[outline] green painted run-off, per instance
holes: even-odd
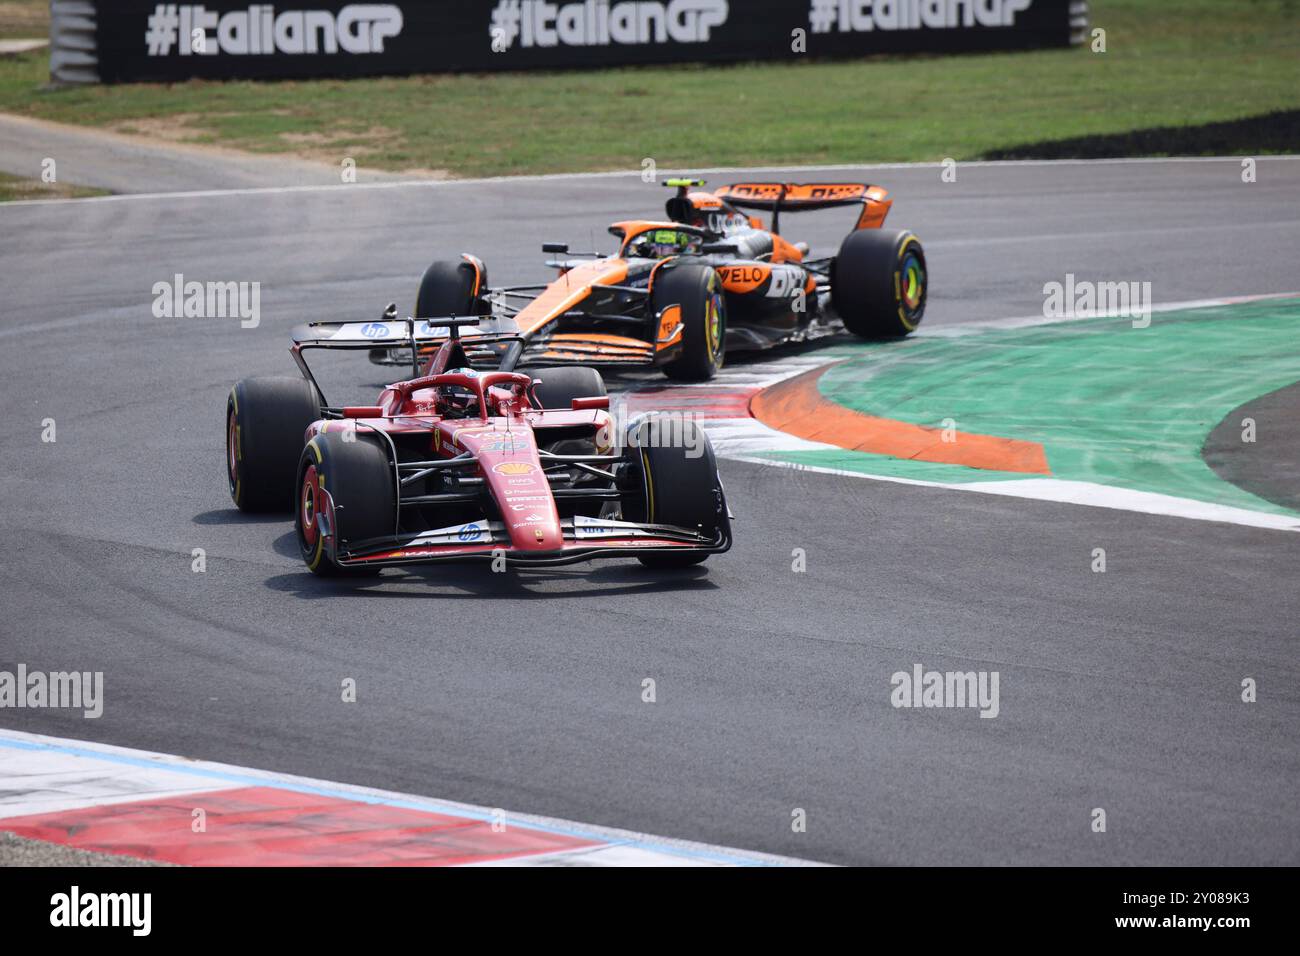
[[[952,418],[957,430],[1041,442],[1054,478],[1086,481],[1280,514],[1296,513],[1224,482],[1201,459],[1201,448],[1209,432],[1237,406],[1300,380],[1300,299],[1281,299],[1152,314],[1149,328],[1134,328],[1129,319],[1090,319],[940,338],[920,338],[854,348],[853,357],[823,374],[819,386],[825,398],[865,413],[941,429]],[[871,474],[947,482],[1023,479],[1027,476],[847,451],[769,452],[768,457]]]

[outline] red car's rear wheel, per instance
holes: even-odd
[[[295,471],[307,427],[320,417],[320,398],[312,384],[302,378],[269,377],[240,380],[228,395],[226,422],[226,459],[229,491],[236,506],[244,512],[287,512],[293,508]]]

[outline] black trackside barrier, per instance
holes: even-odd
[[[1079,0],[612,0],[397,0],[387,3],[354,3],[325,0],[166,2],[154,0],[94,0],[95,53],[98,77],[105,82],[170,81],[194,78],[287,78],[599,67],[686,62],[793,61],[808,57],[847,57],[883,53],[942,53],[1061,46],[1080,40],[1087,25],[1087,4]],[[51,33],[57,34],[66,18],[56,17]]]

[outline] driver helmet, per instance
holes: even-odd
[[[476,401],[477,397],[475,392],[462,386],[453,385],[443,387],[444,397],[452,408],[462,410],[468,410]],[[478,374],[475,369],[467,367],[458,367],[445,370],[443,374],[456,374],[474,377]]]
[[[659,259],[675,256],[697,254],[701,246],[701,238],[697,235],[683,230],[664,228],[648,230],[636,238],[632,244],[630,252],[637,257]]]

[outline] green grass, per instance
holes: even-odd
[[[61,183],[45,183],[40,180],[27,178],[0,173],[0,202],[39,199],[80,198],[92,196],[106,195],[108,191],[88,187],[74,186]]]
[[[706,67],[633,68],[594,72],[435,76],[338,81],[130,85],[45,91],[47,60],[43,55],[0,61],[0,109],[53,120],[156,132],[181,130],[193,140],[258,151],[295,152],[336,163],[349,156],[362,165],[393,169],[446,169],[459,176],[638,168],[646,156],[666,168],[797,163],[964,160],[1022,144],[1164,126],[1200,125],[1300,107],[1300,4],[1293,0],[1093,0],[1092,25],[1106,29],[1107,53],[1094,53],[1087,47],[1021,53]],[[1140,150],[1158,154],[1162,149],[1145,142]]]

